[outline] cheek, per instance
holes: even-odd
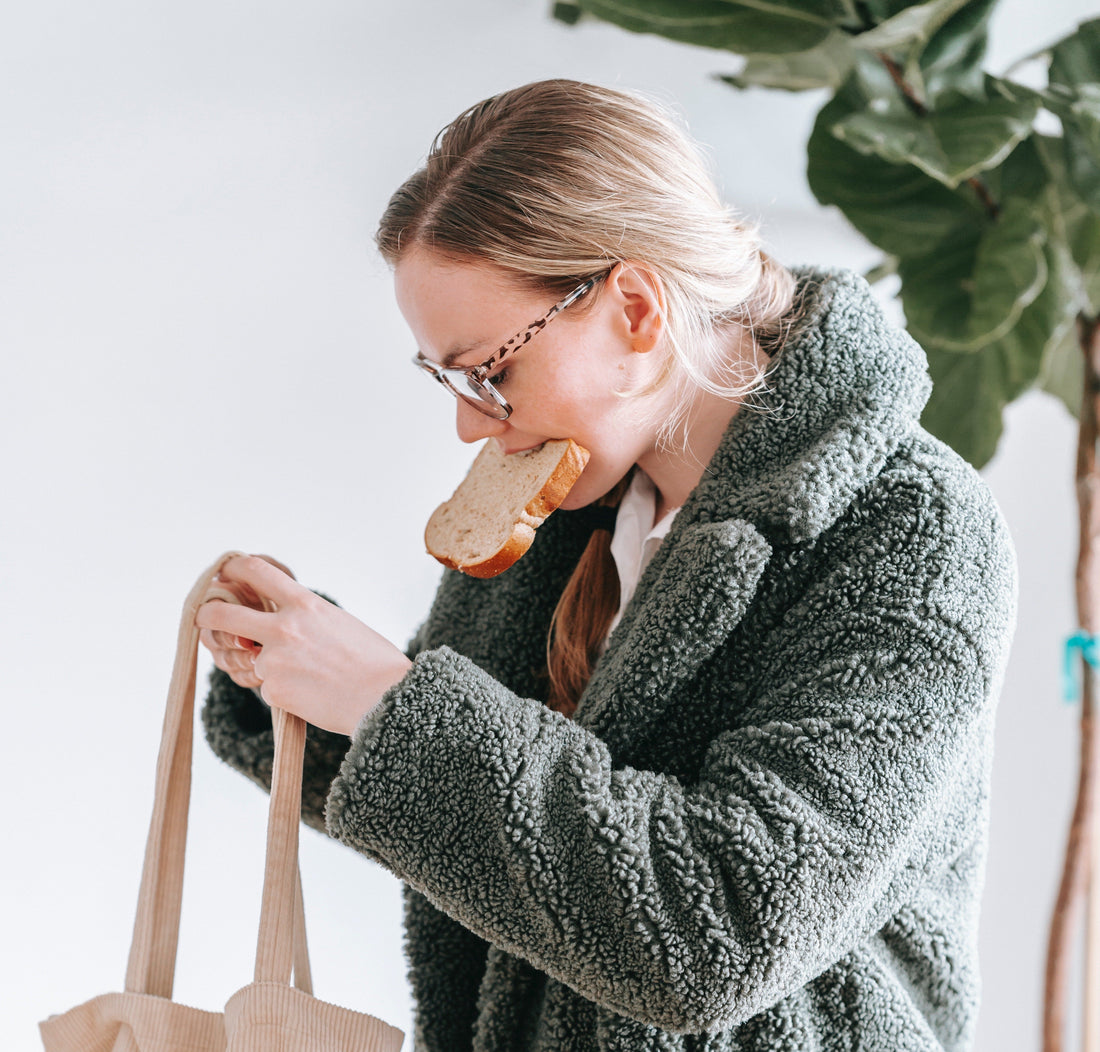
[[[614,433],[618,420],[623,417],[624,400],[616,394],[620,381],[614,369],[597,369],[590,363],[585,363],[558,376],[555,384],[541,393],[541,397],[560,414],[568,416],[575,426],[582,426],[587,433]]]
[[[609,406],[592,389],[588,379],[573,372],[555,370],[551,373],[532,370],[514,384],[502,388],[502,392],[514,407],[511,426],[535,435],[553,438],[570,437],[582,442],[581,435],[600,430],[601,423],[607,416]]]
[[[567,500],[566,508],[580,507],[596,499],[613,486],[633,464],[641,452],[637,420],[629,399],[615,394],[625,381],[625,373],[614,360],[608,360],[605,347],[577,345],[555,348],[556,353],[544,359],[543,368],[524,373],[505,395],[513,403],[512,427],[531,438],[572,438],[589,450],[592,458]]]

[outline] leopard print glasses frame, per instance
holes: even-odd
[[[445,367],[431,361],[418,352],[412,361],[447,388],[457,397],[479,411],[497,419],[508,419],[513,409],[488,379],[488,373],[506,357],[513,354],[525,345],[557,315],[585,295],[610,273],[610,269],[587,279],[551,308],[547,313],[503,344],[489,359],[477,365],[466,368]]]

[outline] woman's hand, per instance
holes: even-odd
[[[247,607],[218,601],[204,603],[196,616],[202,642],[212,651],[216,663],[241,686],[258,688],[267,704],[289,711],[323,729],[351,735],[362,717],[403,677],[412,664],[399,649],[350,614],[312,593],[259,556],[239,556],[228,561],[218,576],[242,597],[255,600]],[[252,608],[262,598],[274,602],[274,613]]]
[[[249,689],[259,689],[261,684],[254,667],[254,659],[260,647],[253,641],[233,634],[203,628],[200,633],[200,641],[211,653],[215,666],[227,674],[237,685]],[[218,576],[217,583],[219,587],[236,595],[238,602],[243,605],[258,610],[264,609],[264,600],[249,586],[241,582],[234,582]],[[267,561],[293,579],[294,575],[290,569],[280,562],[267,555],[259,555],[255,557]]]

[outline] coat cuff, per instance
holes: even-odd
[[[448,829],[448,825],[463,824],[476,809],[456,803],[453,794],[471,791],[471,769],[452,770],[447,756],[478,753],[492,757],[491,770],[482,769],[482,776],[507,778],[506,769],[518,762],[514,753],[516,738],[537,737],[548,719],[574,725],[536,700],[516,696],[471,660],[444,645],[418,654],[408,672],[360,722],[328,797],[325,814],[328,833],[378,861],[419,890],[441,861],[427,842],[436,837],[466,839],[469,830]],[[501,738],[495,747],[490,739]]]

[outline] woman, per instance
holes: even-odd
[[[218,667],[203,717],[213,749],[262,785],[269,776],[270,718],[255,692],[311,722],[303,818],[393,870],[406,884],[407,953],[417,1009],[416,1049],[882,1049],[968,1049],[978,1009],[977,916],[984,871],[994,710],[1015,614],[1015,561],[1003,519],[977,474],[917,423],[930,386],[921,349],[886,322],[861,278],[841,272],[789,274],[762,253],[756,236],[723,208],[694,148],[666,114],[630,94],[559,80],[509,91],[462,114],[437,140],[425,166],[395,193],[377,234],[424,369],[453,385],[460,439],[496,441],[506,453],[569,436],[592,453],[581,479],[517,565],[488,582],[446,571],[428,618],[405,653],[259,558],[235,559],[224,572],[246,598],[271,597],[277,613],[209,603],[199,618]]]

